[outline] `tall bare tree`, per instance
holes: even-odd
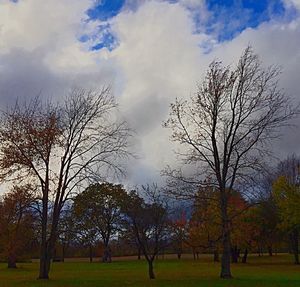
[[[281,71],[275,66],[264,68],[258,57],[253,51],[251,47],[247,47],[240,58],[236,67],[232,68],[222,66],[221,62],[213,61],[210,65],[203,82],[199,84],[197,93],[188,100],[176,100],[171,106],[170,116],[164,125],[172,130],[172,140],[188,148],[178,153],[184,164],[194,165],[193,170],[198,169],[202,173],[195,182],[199,185],[205,185],[203,178],[204,174],[210,178],[209,185],[215,186],[219,192],[219,202],[222,220],[222,239],[223,251],[221,273],[221,278],[231,278],[230,261],[230,235],[228,211],[228,200],[235,185],[248,179],[248,175],[261,168],[262,161],[268,153],[270,141],[279,136],[279,129],[287,124],[299,111],[299,106],[292,105],[290,101],[278,87],[277,82]],[[169,169],[164,172],[172,178],[178,177],[186,181],[184,175],[180,172]]]
[[[64,204],[74,193],[75,189],[87,179],[98,175],[105,176],[107,171],[122,172],[122,167],[118,165],[117,159],[128,156],[128,138],[130,131],[126,123],[118,120],[114,112],[117,106],[108,88],[97,92],[75,89],[65,99],[62,104],[55,105],[51,104],[44,104],[39,97],[29,103],[21,106],[17,104],[11,109],[1,114],[0,141],[0,166],[2,179],[28,179],[35,180],[40,184],[41,216],[42,221],[40,264],[39,279],[48,279],[51,259],[56,239],[60,214]]]

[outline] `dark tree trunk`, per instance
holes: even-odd
[[[62,248],[61,261],[64,262],[65,262],[66,252],[66,244],[64,243],[62,244]]]
[[[107,245],[105,245],[104,251],[102,259],[103,264],[104,263],[111,263],[112,261],[111,254],[111,250],[109,246]]]
[[[231,254],[230,249],[231,249],[230,236],[230,229],[228,216],[227,211],[227,201],[225,192],[224,190],[221,194],[221,206],[222,226],[222,242],[223,252],[221,262],[221,272],[220,277],[224,279],[228,279],[232,278],[230,264],[230,258]]]
[[[244,252],[244,254],[242,259],[242,263],[247,263],[248,249],[246,248]]]
[[[92,245],[93,244],[89,244],[89,260],[91,264],[93,261]]]
[[[268,246],[268,250],[269,256],[273,256],[273,253],[272,246]]]
[[[219,252],[217,248],[215,248],[214,251],[214,257],[213,258],[214,262],[219,262],[220,261],[219,256]]]
[[[43,197],[42,202],[43,206],[42,211],[42,230],[41,239],[40,256],[40,260],[39,275],[38,279],[49,279],[49,274],[51,259],[51,254],[52,248],[55,246],[51,246],[51,239],[47,240],[47,236],[48,214],[48,184],[46,184],[46,186],[44,190],[43,191]],[[55,222],[53,222],[51,233],[53,239],[53,232],[55,228]]]
[[[155,279],[155,276],[153,268],[153,260],[147,260],[148,262],[148,268],[149,278],[151,279]]]
[[[49,275],[51,260],[52,256],[51,255],[51,246],[48,245],[50,244],[46,244],[46,248],[41,250],[40,268],[39,278],[37,279],[49,279]]]
[[[232,263],[238,263],[238,261],[239,253],[236,244],[235,246],[231,248],[231,259]]]
[[[257,252],[259,257],[262,256],[263,256],[262,250],[263,252],[261,245],[261,243],[258,244],[258,248]]]
[[[194,246],[192,249],[193,255],[193,259],[196,260],[196,254]]]
[[[138,260],[141,260],[141,249],[142,248],[138,247]]]
[[[177,257],[180,261],[181,257],[181,252],[178,252],[177,255]]]
[[[294,229],[291,234],[290,236],[291,238],[291,243],[294,256],[294,263],[298,265],[299,265],[299,231],[296,229]]]
[[[65,260],[65,243],[63,243],[62,246],[62,262],[66,261]]]
[[[12,254],[9,254],[8,258],[8,262],[6,263],[8,263],[7,267],[10,268],[17,268],[16,263],[16,258],[15,254],[11,253]]]

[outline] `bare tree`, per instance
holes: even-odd
[[[155,276],[153,268],[153,263],[155,258],[166,245],[167,241],[169,227],[169,223],[167,207],[158,190],[157,185],[143,187],[146,194],[147,202],[134,191],[133,191],[128,195],[128,199],[124,202],[123,211],[125,214],[124,224],[128,236],[134,239],[145,257],[148,264],[148,273],[150,279],[155,279]]]
[[[27,104],[21,106],[17,104],[11,109],[1,114],[0,141],[0,166],[2,179],[28,179],[35,180],[40,184],[41,216],[42,220],[40,264],[39,279],[48,279],[51,259],[57,235],[57,230],[61,211],[65,203],[74,193],[76,188],[86,180],[100,175],[104,177],[104,172],[111,171],[119,173],[123,172],[122,167],[118,165],[117,159],[128,157],[128,138],[130,131],[126,123],[118,120],[114,113],[117,106],[109,90],[106,88],[98,92],[94,92],[78,89],[73,90],[61,105],[44,104],[39,97]]]
[[[230,235],[228,211],[228,200],[234,187],[238,183],[247,181],[253,172],[261,169],[263,160],[269,153],[271,140],[279,136],[279,129],[283,126],[299,112],[299,106],[293,106],[290,101],[278,87],[277,83],[280,70],[273,66],[264,69],[258,57],[254,52],[251,47],[247,47],[240,58],[235,68],[223,67],[221,62],[213,61],[210,65],[204,80],[198,87],[198,92],[191,97],[189,101],[177,100],[171,106],[170,116],[164,126],[172,130],[172,141],[177,142],[188,148],[178,153],[184,164],[192,165],[194,169],[200,170],[202,174],[193,182],[199,186],[207,184],[202,180],[204,175],[209,178],[208,184],[217,188],[219,192],[219,202],[222,220],[222,239],[223,251],[221,273],[221,278],[231,278],[230,261]],[[171,178],[178,177],[188,182],[192,179],[186,179],[182,173],[169,169],[164,172]]]

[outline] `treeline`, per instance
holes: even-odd
[[[104,182],[91,184],[66,205],[61,214],[53,257],[53,261],[64,261],[66,257],[88,257],[91,263],[94,257],[101,257],[101,261],[107,263],[112,262],[112,256],[124,256],[133,255],[145,258],[149,267],[149,277],[154,279],[153,262],[159,255],[176,254],[179,260],[183,253],[192,253],[196,260],[200,254],[207,253],[212,255],[212,260],[219,262],[219,255],[222,251],[222,233],[220,213],[218,203],[218,193],[214,187],[198,189],[191,206],[174,205],[174,201],[170,201],[155,184],[142,187],[139,191],[126,191],[122,185]],[[233,191],[229,201],[229,211],[231,238],[231,263],[247,263],[248,253],[256,253],[259,257],[266,253],[271,257],[278,252],[293,252],[295,264],[299,264],[298,246],[300,223],[299,209],[300,197],[298,178],[298,169],[300,165],[300,159],[293,156],[280,163],[272,181],[268,178],[269,188],[263,191],[259,201],[248,201],[237,191]],[[12,191],[3,196],[0,203],[0,247],[2,260],[6,260],[9,268],[16,268],[16,261],[29,260],[39,256],[41,221],[38,202],[33,188],[29,185],[13,187]]]

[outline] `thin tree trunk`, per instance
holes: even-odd
[[[219,256],[219,252],[217,248],[215,248],[214,251],[214,259],[213,257],[214,262],[219,262],[220,261]]]
[[[92,244],[89,244],[89,260],[91,264],[93,261],[92,247]]]
[[[48,193],[44,190],[43,199],[42,222],[41,246],[40,249],[40,258],[39,275],[38,279],[49,279],[49,277],[47,265],[48,258],[49,256],[47,250],[47,232],[48,212]]]
[[[141,260],[141,249],[139,245],[138,250],[138,260]]]
[[[242,259],[242,263],[247,263],[248,249],[246,248],[244,252],[244,254]]]
[[[294,257],[294,263],[298,265],[300,264],[299,261],[299,233],[297,229],[294,229],[291,234],[291,240],[292,246]]]
[[[65,260],[65,243],[63,243],[62,246],[62,262],[66,261]]]
[[[273,256],[273,253],[272,246],[268,246],[268,250],[269,256]]]
[[[195,250],[196,249],[192,248],[193,255],[193,259],[196,260],[196,255]]]
[[[231,248],[231,259],[232,263],[238,263],[238,250],[236,244],[235,246]]]
[[[231,253],[230,251],[231,247],[230,238],[230,234],[229,221],[227,211],[227,201],[225,192],[224,190],[221,194],[221,206],[222,226],[222,240],[223,252],[221,262],[221,272],[220,277],[224,279],[228,279],[232,278],[230,264],[230,257]]]
[[[106,245],[105,246],[103,255],[102,260],[103,263],[111,263],[112,259],[111,258],[111,251],[109,246],[108,244]]]
[[[151,279],[155,279],[155,276],[153,268],[153,260],[148,260],[148,268],[149,278]]]
[[[16,263],[16,258],[15,254],[11,253],[8,255],[8,260],[7,264],[8,263],[7,267],[10,268],[17,268]]]

